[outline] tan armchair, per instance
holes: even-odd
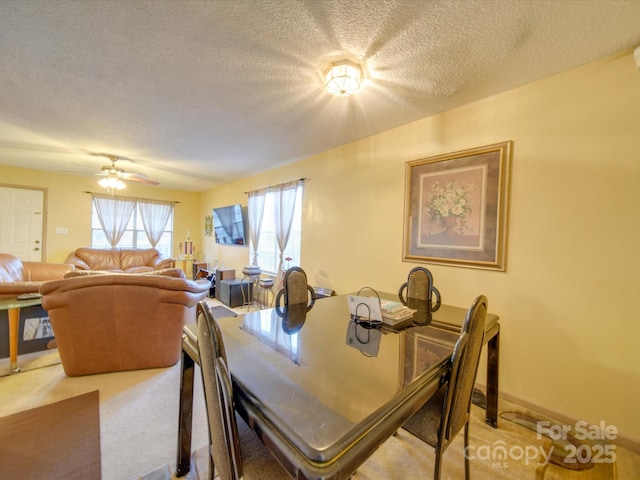
[[[0,299],[5,298],[10,298],[25,293],[37,293],[40,287],[44,282],[52,280],[61,279],[68,273],[74,270],[74,265],[24,261],[10,254],[0,253]]]
[[[108,271],[112,272],[137,273],[146,272],[165,269],[174,267],[174,261],[170,258],[165,257],[155,248],[140,249],[130,248],[122,248],[104,249],[81,247],[70,254],[64,262],[73,265],[79,270]]]
[[[47,283],[41,286],[42,306],[48,311],[65,374],[71,376],[151,368],[167,367],[175,364],[179,358],[183,325],[196,321],[195,312],[197,303],[208,295],[210,284],[207,280],[195,281],[169,276],[149,275],[105,274],[73,277]]]

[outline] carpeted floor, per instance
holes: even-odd
[[[52,350],[47,350],[26,354],[22,354],[18,356],[18,366],[21,371],[27,371],[46,367],[60,363],[60,359],[57,348]],[[2,358],[0,361],[0,377],[11,375],[14,373],[11,369],[9,358]]]
[[[215,305],[213,306],[212,307],[212,312],[215,318],[217,319],[227,317],[236,317],[238,314],[232,310],[224,306],[220,305]]]

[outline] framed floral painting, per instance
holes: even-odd
[[[506,267],[507,219],[512,141],[500,143],[408,162],[406,166],[405,207],[405,221],[403,251],[403,260],[505,271]]]

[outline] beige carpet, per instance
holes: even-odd
[[[43,351],[18,355],[18,366],[21,371],[27,371],[46,367],[60,363],[60,358],[57,349]],[[0,361],[0,377],[10,375],[14,373],[11,368],[9,358],[2,358]]]
[[[0,418],[0,478],[5,479],[15,478],[25,480],[71,480],[100,479],[100,446],[99,393],[95,391]]]

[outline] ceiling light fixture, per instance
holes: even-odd
[[[122,190],[127,186],[115,175],[111,174],[101,179],[98,183],[103,187],[110,191],[117,190]]]
[[[359,89],[363,77],[361,67],[357,64],[344,59],[343,61],[333,63],[325,73],[325,85],[327,89],[332,95],[341,96],[347,96],[353,93]]]

